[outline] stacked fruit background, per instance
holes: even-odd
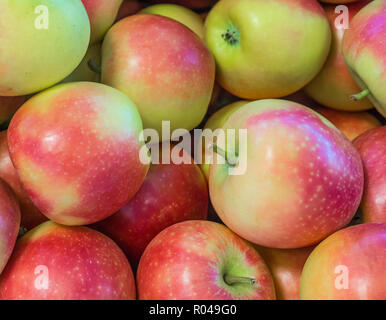
[[[164,0],[0,0],[0,244],[0,299],[202,300],[321,299],[386,299],[386,0]],[[195,134],[206,128],[210,139]],[[202,161],[197,160],[197,149],[204,154]],[[230,132],[237,132],[232,145]]]

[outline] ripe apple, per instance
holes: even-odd
[[[155,14],[167,17],[177,21],[185,25],[194,32],[204,41],[205,34],[204,21],[201,16],[196,13],[188,8],[177,5],[171,4],[159,4],[157,5],[150,6],[140,11],[140,13]]]
[[[354,145],[358,150],[363,162],[365,182],[364,185],[364,192],[361,205],[363,222],[381,222],[386,223],[386,139],[386,126],[383,126],[369,131],[363,134],[353,141]]]
[[[206,219],[208,210],[208,191],[205,179],[199,168],[196,164],[175,164],[171,162],[170,164],[152,164],[141,188],[129,202],[114,215],[96,224],[95,228],[113,239],[125,253],[133,267],[137,267],[142,254],[149,242],[160,232],[169,226],[182,221],[198,219]],[[183,157],[190,157],[186,152]]]
[[[25,96],[5,97],[0,96],[0,125],[1,129],[8,127],[8,123],[11,119],[14,114],[21,105],[25,102],[26,98]]]
[[[113,24],[117,16],[118,12],[123,0],[81,0],[87,12],[90,21],[91,29],[90,43],[93,44],[101,41],[108,30]]]
[[[226,121],[233,112],[250,101],[243,100],[237,101],[226,106],[220,109],[211,116],[205,124],[204,129],[209,129],[213,131],[217,129],[221,128]],[[211,158],[211,152],[210,147],[212,146],[206,144],[204,138],[202,142],[203,151],[202,156],[203,154],[203,160],[200,166],[202,171],[204,174],[207,181],[209,177],[209,173]],[[207,160],[209,163],[205,163],[206,158]]]
[[[169,227],[156,236],[147,247],[140,261],[137,274],[137,287],[139,299],[144,300],[169,300],[173,299],[184,300],[264,300],[275,299],[275,290],[272,277],[264,261],[255,249],[224,226],[214,222],[196,220],[182,222]]]
[[[127,300],[135,299],[135,288],[134,277],[130,266],[123,253],[113,241],[99,232],[86,227],[67,227],[48,221],[28,232],[18,240],[13,254],[3,273],[0,278],[0,300]]]
[[[154,0],[151,2],[158,3],[172,3],[183,6],[188,8],[197,9],[206,8],[212,6],[218,0]]]
[[[305,90],[312,98],[320,103],[324,106],[340,110],[351,111],[356,111],[370,109],[374,107],[367,98],[356,101],[349,97],[361,91],[349,72],[345,64],[341,51],[343,37],[345,30],[335,25],[335,21],[338,15],[335,12],[336,5],[324,5],[331,28],[332,32],[332,42],[330,54],[320,73],[306,86]],[[355,14],[370,1],[366,0],[353,3],[348,5],[349,19],[351,21]]]
[[[8,186],[0,179],[0,274],[1,274],[13,250],[17,236],[19,231],[20,223],[20,212],[18,204],[16,199],[14,195]]]
[[[359,11],[351,21],[350,28],[344,34],[342,50],[345,61],[354,79],[363,90],[361,93],[353,96],[354,99],[360,99],[367,96],[379,112],[386,117],[386,75],[385,71],[386,65],[386,47],[384,37],[386,33],[386,2],[383,0],[374,0]]]
[[[118,21],[128,16],[135,14],[140,11],[143,7],[142,3],[141,3],[137,0],[124,0],[121,5],[118,12],[116,19],[116,21]]]
[[[189,130],[196,127],[202,120],[208,108],[214,84],[215,72],[215,65],[212,55],[197,35],[180,23],[168,18],[156,15],[138,14],[124,19],[113,26],[106,35],[102,48],[102,82],[118,89],[126,94],[132,99],[139,109],[145,128],[152,128],[157,130],[160,135],[162,131],[162,120],[170,120],[171,132],[180,127]]]
[[[318,107],[313,109],[330,121],[351,141],[363,133],[371,129],[381,126],[381,124],[377,118],[371,114],[367,112],[351,112],[335,110],[327,108],[322,107]]]
[[[97,43],[90,46],[85,56],[78,67],[67,77],[60,83],[76,82],[81,81],[100,82],[100,71],[96,70],[92,70],[89,65],[89,61],[92,59],[95,66],[100,66],[101,62],[101,44]]]
[[[272,274],[274,281],[276,294],[278,300],[300,300],[299,293],[300,279],[303,267],[308,257],[314,248],[315,247],[310,247],[295,249],[279,249],[263,247],[255,245],[255,247],[259,253],[267,264]]]
[[[35,206],[24,189],[22,185],[14,167],[11,161],[9,154],[7,138],[7,131],[2,131],[0,134],[0,178],[6,182],[10,187],[13,191],[19,203],[21,215],[21,226],[29,230],[33,228],[43,222],[48,219],[43,215],[40,212]]]
[[[140,151],[144,145],[139,138],[142,127],[141,119],[135,106],[129,98],[117,90],[101,84],[89,82],[77,82],[56,86],[36,95],[27,101],[17,112],[11,121],[8,131],[8,139],[10,155],[22,183],[29,196],[38,209],[51,220],[66,225],[80,225],[94,223],[110,216],[122,207],[139,189],[147,173],[148,165],[143,164],[140,159]]]
[[[222,0],[217,3],[210,12],[205,22],[206,28],[206,41],[216,60],[218,69],[218,81],[225,89],[237,96],[247,99],[257,99],[282,97],[290,94],[302,88],[315,77],[322,67],[328,55],[331,38],[331,31],[324,10],[316,0],[243,0]]]
[[[59,82],[71,73],[81,61],[85,54],[89,43],[90,35],[89,18],[80,0],[53,1],[49,0],[22,0],[16,1],[6,0],[1,2],[0,17],[0,49],[0,92],[0,96],[14,96],[30,94],[47,88]]]
[[[297,248],[313,245],[349,223],[353,217],[360,203],[363,187],[363,171],[360,156],[348,139],[327,120],[315,112],[299,104],[284,100],[269,99],[248,103],[232,113],[222,128],[226,129],[247,129],[247,139],[234,147],[219,153],[229,155],[241,153],[237,163],[246,163],[247,167],[244,174],[233,174],[238,165],[231,164],[227,155],[225,164],[215,163],[211,165],[209,180],[210,199],[221,220],[232,230],[245,239],[262,246],[278,248]]]
[[[300,287],[300,295],[301,299],[306,300],[310,299],[315,300],[386,300],[386,270],[385,266],[386,262],[386,224],[376,223],[369,223],[349,227],[339,231],[330,236],[318,245],[313,251],[306,262],[301,276]]]

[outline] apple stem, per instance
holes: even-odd
[[[238,161],[237,157],[232,157],[223,149],[219,147],[215,144],[212,144],[210,147],[213,151],[223,157],[230,167],[231,166],[236,166],[236,165]]]
[[[366,89],[361,92],[357,94],[352,95],[351,98],[352,100],[357,101],[358,101],[364,98],[368,95],[370,94],[370,93],[369,89]]]
[[[102,70],[101,72],[101,65],[98,64],[94,59],[90,59],[88,62],[88,66],[92,71],[96,73],[101,74]]]
[[[229,285],[231,286],[235,284],[242,283],[251,284],[249,285],[254,285],[257,283],[256,279],[248,277],[235,276],[231,275],[225,275],[224,278],[225,282]]]

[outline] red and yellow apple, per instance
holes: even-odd
[[[249,244],[221,224],[207,221],[185,221],[169,227],[156,236],[147,247],[140,261],[137,274],[137,286],[138,298],[142,300],[265,300],[275,299],[275,290],[272,277],[266,264],[256,250]]]
[[[300,297],[304,300],[386,300],[386,270],[385,266],[386,262],[386,224],[376,223],[369,223],[349,227],[339,231],[330,236],[318,245],[313,251],[307,260],[302,272],[300,284]]]
[[[140,151],[144,145],[139,136],[142,130],[141,119],[135,105],[127,96],[115,89],[101,84],[89,82],[77,82],[56,86],[40,93],[31,98],[20,108],[12,119],[8,131],[8,140],[11,159],[26,191],[38,209],[51,220],[66,225],[77,225],[90,224],[101,220],[113,214],[129,201],[139,189],[146,175],[148,166],[140,160]]]
[[[217,78],[220,84],[227,90],[240,98],[249,99],[277,98],[288,95],[302,88],[315,77],[322,67],[329,53],[331,38],[331,33],[328,21],[321,5],[315,0],[242,0],[221,0],[213,7],[205,21],[206,31],[206,42],[214,56],[217,64]]]
[[[50,221],[44,223],[28,232],[18,240],[13,254],[0,278],[0,300],[128,300],[135,299],[136,293],[134,278],[131,268],[124,254],[112,240],[97,231],[84,227],[73,227],[61,226]]]

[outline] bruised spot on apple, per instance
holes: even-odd
[[[124,254],[112,240],[97,231],[84,227],[67,227],[48,221],[28,232],[18,240],[11,258],[0,278],[0,300],[130,300],[135,299],[136,293],[134,278],[131,268]]]
[[[266,247],[285,248],[297,248],[313,245],[350,222],[359,206],[363,189],[363,170],[360,156],[348,139],[326,119],[310,109],[291,101],[270,99],[248,103],[234,112],[223,125],[223,129],[247,129],[247,147],[246,158],[242,162],[248,164],[244,175],[229,175],[229,164],[211,164],[209,182],[210,197],[217,214],[229,228],[242,237],[252,242]],[[236,150],[245,146],[236,146]]]
[[[196,220],[181,222],[167,228],[157,235],[147,247],[140,261],[137,273],[137,282],[138,298],[142,300],[267,300],[275,299],[275,290],[273,280],[268,268],[264,261],[254,248],[223,225],[213,222]]]
[[[101,84],[89,82],[76,82],[56,86],[40,93],[31,98],[20,108],[11,121],[8,131],[8,139],[10,156],[22,183],[29,196],[38,209],[50,219],[61,224],[72,225],[90,224],[106,218],[121,208],[139,190],[149,167],[140,161],[140,151],[144,144],[140,139],[142,124],[137,108],[127,96],[115,89]]]

